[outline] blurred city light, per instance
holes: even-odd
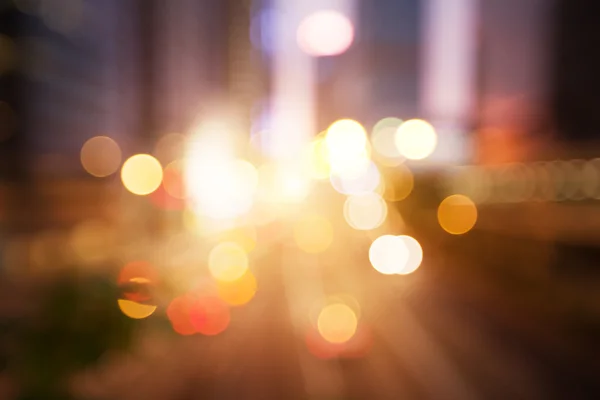
[[[353,228],[359,230],[370,230],[379,227],[385,220],[387,216],[387,205],[380,195],[373,193],[368,194],[352,195],[347,198],[344,204],[344,216],[348,224]]]
[[[352,23],[348,17],[341,13],[333,10],[322,10],[311,14],[304,18],[298,27],[297,34],[297,42],[300,48],[306,53],[314,57],[325,56],[332,56],[344,53],[351,45],[354,39],[354,28]]]
[[[317,214],[306,214],[299,217],[299,218],[294,224],[293,229],[294,239],[299,248],[307,253],[315,254],[325,252],[332,243],[334,234],[333,227],[329,221],[324,217]]]
[[[449,196],[442,201],[438,208],[438,221],[441,227],[448,233],[456,235],[464,234],[473,228],[477,220],[477,210],[476,206],[472,200],[466,196],[457,194]]]
[[[374,151],[379,157],[379,161],[386,166],[396,166],[403,162],[405,158],[401,155],[396,146],[395,141],[396,132],[403,122],[401,119],[392,117],[386,117],[377,122],[373,128],[371,135],[371,141]]]
[[[230,242],[225,242],[217,244],[210,252],[208,260],[209,269],[213,277],[219,281],[234,281],[242,277],[248,271],[248,258],[246,253],[242,247],[236,243]]]
[[[122,158],[121,150],[118,144],[112,139],[106,136],[96,136],[86,141],[82,147],[80,154],[81,163],[84,169],[91,175],[97,177],[106,177],[116,172],[119,168]]]
[[[161,184],[163,176],[163,171],[160,163],[153,156],[146,154],[137,154],[126,160],[121,169],[121,179],[126,189],[132,193],[138,195],[147,195],[155,191]]]
[[[432,125],[423,120],[413,119],[402,123],[396,132],[395,141],[396,146],[401,155],[412,160],[420,160],[425,158],[432,154],[436,147],[437,143],[437,135]]]
[[[344,343],[350,340],[356,332],[358,324],[357,316],[353,310],[345,304],[339,303],[335,303],[326,306],[320,313],[318,319],[318,331],[325,340],[331,343],[338,344]]]

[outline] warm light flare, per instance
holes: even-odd
[[[414,160],[419,160],[424,159],[433,153],[437,145],[437,133],[431,124],[423,120],[415,119],[404,122],[398,129],[395,138],[395,143],[400,154],[409,159]]]
[[[146,154],[137,154],[126,160],[121,169],[121,179],[126,189],[132,193],[138,195],[147,195],[155,191],[161,184],[163,176],[163,172],[161,164],[153,156]]]

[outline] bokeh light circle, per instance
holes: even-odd
[[[97,177],[105,177],[110,175],[117,171],[120,165],[122,157],[121,150],[118,144],[112,138],[105,136],[97,136],[86,141],[81,150],[80,155],[81,164],[86,171],[91,175]]]
[[[446,197],[439,205],[437,215],[440,226],[448,233],[456,235],[464,234],[472,229],[476,223],[478,214],[476,205],[469,197],[458,194],[457,194]]]
[[[129,300],[123,299],[118,299],[118,305],[123,314],[130,318],[135,319],[143,319],[148,317],[153,314],[156,310],[158,306],[144,304]]]
[[[153,156],[146,154],[137,154],[126,160],[121,170],[121,179],[126,189],[132,193],[138,195],[147,195],[155,191],[161,184],[163,176],[163,171],[160,163]]]
[[[357,230],[371,230],[377,228],[385,221],[388,211],[386,202],[377,193],[368,193],[370,194],[355,195],[349,196],[344,203],[344,216],[348,224],[353,228]]]
[[[226,281],[224,282],[234,281],[242,277],[248,269],[248,258],[246,253],[244,250],[239,244],[231,242],[223,242],[215,246],[210,252],[208,262],[210,271],[213,277],[219,281]]]
[[[330,343],[342,344],[348,341],[353,337],[356,332],[358,324],[357,316],[349,306],[341,303],[334,303],[323,308],[318,318],[318,331],[324,339]]]
[[[409,250],[404,240],[398,236],[390,235],[383,235],[374,240],[369,249],[369,259],[374,269],[383,274],[389,275],[401,273],[408,263],[409,257]]]
[[[299,46],[305,53],[315,57],[322,56],[331,56],[338,55],[345,52],[351,45],[354,39],[354,28],[352,23],[348,17],[341,13],[333,10],[322,10],[311,14],[304,18],[299,25],[297,31],[297,42]]]
[[[252,300],[257,290],[257,282],[255,276],[248,270],[242,277],[234,281],[228,282],[218,282],[218,294],[221,299],[231,306],[241,306],[246,304]]]
[[[402,235],[397,237],[402,240],[405,246],[408,251],[408,257],[406,262],[402,269],[397,272],[398,274],[405,275],[409,274],[413,272],[418,269],[422,262],[423,258],[423,251],[421,246],[419,242],[414,238],[406,235]]]
[[[404,159],[398,150],[395,144],[395,140],[396,132],[403,122],[400,118],[388,117],[379,120],[373,128],[371,135],[371,143],[376,154],[380,156],[383,164],[390,166],[395,166],[400,164]]]
[[[437,145],[437,133],[431,124],[423,120],[417,119],[413,119],[402,123],[398,129],[395,136],[395,144],[400,154],[405,157],[412,160],[420,160],[425,158],[432,154]]]

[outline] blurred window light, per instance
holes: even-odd
[[[437,145],[437,135],[435,130],[431,124],[423,120],[414,119],[403,122],[398,129],[395,136],[395,143],[398,150],[402,156],[412,160],[421,160],[426,158],[433,153]]]
[[[230,242],[223,242],[215,246],[209,253],[208,263],[210,272],[215,279],[219,281],[234,281],[242,277],[248,271],[248,258],[246,253],[242,247],[236,243]]]
[[[317,57],[326,56],[333,56],[341,54],[348,50],[354,39],[354,26],[350,19],[342,13],[332,10],[322,10],[313,13],[304,18],[299,24],[296,37],[298,45],[306,54]]]
[[[80,155],[81,163],[84,169],[91,175],[97,177],[106,177],[116,172],[119,168],[122,158],[121,150],[118,144],[112,139],[106,136],[97,136],[86,141],[81,150]]]
[[[446,197],[438,207],[438,221],[441,227],[447,232],[454,235],[460,235],[468,232],[473,228],[477,220],[477,215],[478,215],[476,206],[472,200],[466,196],[457,194]]]
[[[325,340],[331,343],[338,344],[347,342],[355,335],[358,325],[358,320],[356,315],[350,307],[344,304],[336,303],[327,306],[322,310],[318,318],[318,331]]]
[[[376,193],[349,196],[344,203],[344,216],[348,224],[353,228],[357,230],[371,230],[380,226],[386,219],[388,210],[386,202]]]
[[[121,169],[121,178],[124,185],[127,190],[136,195],[147,195],[155,191],[161,184],[163,176],[163,171],[161,165],[157,159],[150,155],[146,154],[137,154],[126,160]]]
[[[371,135],[371,142],[375,153],[379,156],[378,159],[383,165],[390,166],[396,166],[402,163],[405,158],[400,153],[395,144],[395,136],[398,129],[403,122],[401,119],[393,117],[386,117],[377,122],[373,128]]]
[[[327,250],[332,243],[334,234],[333,227],[327,219],[317,214],[306,214],[308,215],[303,215],[294,223],[293,230],[294,238],[296,243],[299,248],[307,253],[314,254],[321,253]]]

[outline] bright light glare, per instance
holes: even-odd
[[[331,56],[343,53],[351,46],[354,38],[354,28],[352,23],[347,16],[339,12],[331,10],[323,10],[311,14],[303,19],[300,24],[297,31],[297,41],[300,48],[306,53],[312,56]]]
[[[357,230],[369,230],[377,228],[384,222],[387,215],[387,204],[378,194],[374,193],[358,195],[349,196],[344,203],[344,216],[348,224],[353,228]]]
[[[417,119],[413,119],[405,122],[398,128],[395,138],[395,143],[400,154],[409,159],[414,160],[420,160],[425,158],[432,154],[437,145],[437,135],[432,125],[425,121]]]
[[[275,164],[269,163],[265,164],[260,167],[258,172],[259,178],[259,193],[261,200],[267,203],[296,203],[300,202],[306,198],[310,191],[310,177],[304,170],[301,165],[297,165],[291,163],[279,163]]]
[[[331,343],[341,344],[350,340],[356,332],[358,324],[357,316],[351,308],[344,304],[336,303],[327,306],[322,310],[318,318],[318,331],[325,340]]]
[[[295,241],[299,248],[308,253],[314,254],[324,252],[331,244],[333,240],[333,228],[330,222],[323,217],[315,214],[303,215],[294,225],[293,230]]]
[[[448,233],[456,235],[464,234],[473,228],[477,220],[477,210],[476,206],[472,200],[466,196],[456,194],[445,198],[438,207],[438,221],[441,227]]]
[[[245,274],[248,269],[248,258],[243,248],[238,244],[230,242],[225,242],[219,244],[212,249],[210,253],[208,262],[210,271],[213,277],[219,281],[231,282],[240,278]]]
[[[250,163],[242,159],[232,160],[221,159],[217,156],[209,158],[194,158],[189,160],[185,174],[186,188],[197,212],[215,219],[226,219],[240,216],[249,211],[253,204],[254,193],[256,192],[258,181],[258,174],[254,166]]]
[[[106,136],[97,136],[86,141],[81,150],[80,157],[83,168],[91,175],[98,177],[105,177],[112,174],[117,171],[121,162],[122,155],[119,145],[112,139]]]
[[[395,144],[395,136],[398,129],[403,122],[400,118],[388,117],[380,120],[373,128],[371,136],[371,142],[375,151],[381,158],[382,163],[389,166],[395,166],[400,164],[404,159],[398,150]]]
[[[400,237],[391,235],[383,235],[374,240],[369,250],[369,259],[373,267],[380,273],[388,275],[401,273],[408,261],[409,257],[409,251],[405,243]]]
[[[363,126],[356,121],[349,119],[343,119],[335,122],[328,128],[325,139],[326,147],[330,165],[332,172],[338,175],[353,176],[357,176],[369,167],[370,157],[366,132]]]
[[[163,176],[163,171],[159,162],[153,156],[146,154],[137,154],[125,161],[121,170],[121,179],[126,189],[132,193],[138,195],[147,195],[155,191],[161,184]]]
[[[120,309],[124,314],[130,318],[135,319],[143,319],[148,317],[153,314],[157,310],[157,306],[143,304],[128,300],[122,299],[118,299],[118,305]]]

